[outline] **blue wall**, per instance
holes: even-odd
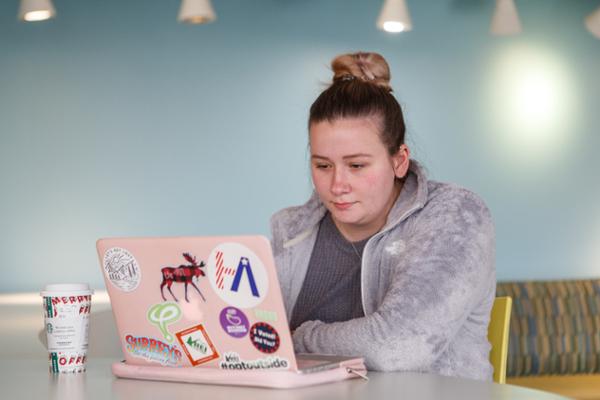
[[[179,1],[55,0],[58,18],[40,23],[21,23],[16,20],[18,0],[0,2],[0,240],[1,291],[39,290],[46,282],[85,281],[100,289],[103,283],[95,251],[95,240],[107,236],[151,236],[268,233],[268,216],[279,208],[303,202],[311,191],[307,162],[306,118],[309,105],[330,78],[329,61],[338,53],[359,50],[380,51],[392,66],[392,86],[406,113],[410,149],[435,179],[456,182],[479,193],[489,205],[497,223],[497,266],[499,279],[565,278],[600,276],[600,161],[598,157],[600,114],[600,42],[585,30],[582,21],[600,1],[532,0],[517,2],[525,32],[518,37],[500,38],[487,35],[494,2],[472,0],[408,1],[415,30],[397,36],[378,31],[374,25],[382,2],[357,0],[212,0],[219,20],[207,26],[190,26],[176,23]]]

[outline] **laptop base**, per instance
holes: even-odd
[[[152,380],[220,385],[251,386],[257,387],[282,389],[309,386],[361,377],[367,373],[362,357],[341,362],[338,367],[324,371],[311,373],[300,373],[296,371],[282,370],[224,370],[213,368],[181,367],[174,367],[131,365],[124,362],[117,362],[112,365],[112,372],[116,377],[146,380]]]

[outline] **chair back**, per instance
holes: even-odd
[[[490,357],[490,361],[494,369],[493,376],[494,382],[499,383],[505,383],[506,379],[507,361],[510,319],[512,305],[512,301],[511,297],[497,297],[494,302],[491,313],[490,322],[488,328],[488,339],[491,345]]]

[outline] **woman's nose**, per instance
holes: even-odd
[[[336,170],[333,176],[330,189],[333,195],[340,195],[346,193],[350,191],[350,186],[348,181],[343,171]]]

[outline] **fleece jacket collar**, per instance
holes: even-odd
[[[386,223],[380,232],[384,232],[394,227],[415,211],[424,207],[428,196],[427,178],[422,166],[416,161],[411,159],[407,178],[404,183],[399,197],[390,211],[388,218]],[[316,228],[326,212],[326,208],[320,200],[316,192],[314,190],[311,197],[304,205],[299,208],[300,215],[297,219],[298,223],[288,227],[288,236],[284,242],[284,247],[290,247],[301,241],[305,238]]]

